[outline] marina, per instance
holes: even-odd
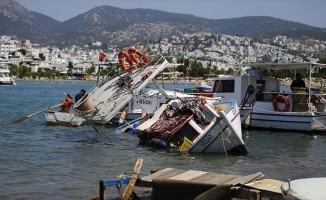
[[[325,28],[308,21],[294,21],[297,15],[309,13],[314,22],[318,20],[315,15],[320,7],[316,3],[287,5],[283,3],[276,6],[278,11],[260,16],[255,11],[275,11],[274,7],[266,2],[259,5],[255,2],[247,2],[247,7],[255,8],[234,12],[235,3],[241,8],[239,2],[220,3],[218,7],[211,1],[198,4],[177,1],[167,7],[165,2],[156,2],[154,7],[146,3],[141,6],[134,2],[123,5],[107,2],[77,3],[68,1],[54,5],[46,0],[42,3],[32,0],[27,5],[21,0],[4,0],[0,4],[1,33],[0,42],[0,187],[1,199],[137,200],[326,200],[326,173],[325,169],[326,159],[326,45]],[[76,11],[84,9],[81,14],[66,13],[66,8],[71,8],[72,2]],[[178,10],[190,10],[196,8],[189,14],[181,14]],[[50,12],[59,8],[60,12]]]
[[[1,157],[0,168],[3,173],[0,174],[0,190],[3,198],[13,198],[56,199],[60,198],[73,199],[83,199],[99,195],[99,180],[114,179],[120,173],[132,171],[137,158],[142,158],[144,163],[140,172],[140,178],[149,175],[151,170],[155,168],[161,169],[170,168],[211,172],[219,174],[231,174],[243,176],[260,172],[264,174],[264,178],[284,181],[303,178],[320,177],[325,177],[324,165],[326,161],[324,155],[326,151],[324,147],[326,140],[325,136],[319,133],[303,134],[292,130],[286,134],[278,131],[258,130],[243,130],[243,139],[250,152],[246,155],[202,154],[192,154],[169,148],[163,150],[140,144],[134,135],[115,133],[116,126],[108,125],[97,125],[98,133],[89,125],[77,127],[47,126],[41,113],[17,124],[10,124],[14,120],[23,116],[59,103],[64,97],[63,92],[76,95],[82,87],[89,91],[93,86],[95,82],[26,81],[18,81],[16,87],[5,87],[1,88],[2,105],[0,118],[1,122]],[[120,197],[115,188],[109,188],[106,192],[107,199],[116,199]],[[149,198],[148,189],[135,187],[135,192],[144,199]],[[178,87],[190,88],[189,83],[178,83]],[[167,89],[173,85],[165,84]],[[37,96],[38,102],[34,103]]]

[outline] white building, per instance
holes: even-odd
[[[12,52],[13,52],[17,50],[17,47],[15,43],[11,42],[0,42],[0,55],[4,55],[7,56]]]

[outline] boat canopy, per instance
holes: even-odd
[[[273,70],[277,70],[294,69],[303,69],[316,68],[316,67],[320,69],[325,68],[326,68],[326,64],[316,63],[253,63],[249,64],[243,64],[243,67],[249,66],[252,67],[260,67],[265,68],[269,70],[271,69]]]

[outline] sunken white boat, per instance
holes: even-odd
[[[183,151],[186,151],[190,153],[216,153],[239,154],[247,153],[248,151],[242,138],[242,132],[239,108],[235,100],[224,101],[220,101],[217,99],[211,99],[203,97],[192,97],[190,98],[179,98],[169,101],[169,103],[163,105],[154,113],[153,117],[139,125],[135,130],[139,138],[141,143],[149,143],[156,146],[167,147],[175,147]]]

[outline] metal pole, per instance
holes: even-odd
[[[104,195],[105,189],[104,182],[105,181],[101,180],[99,182],[99,198],[100,200],[104,200],[105,199]]]
[[[98,66],[97,79],[97,86],[99,84],[99,80],[100,72],[100,63]]]

